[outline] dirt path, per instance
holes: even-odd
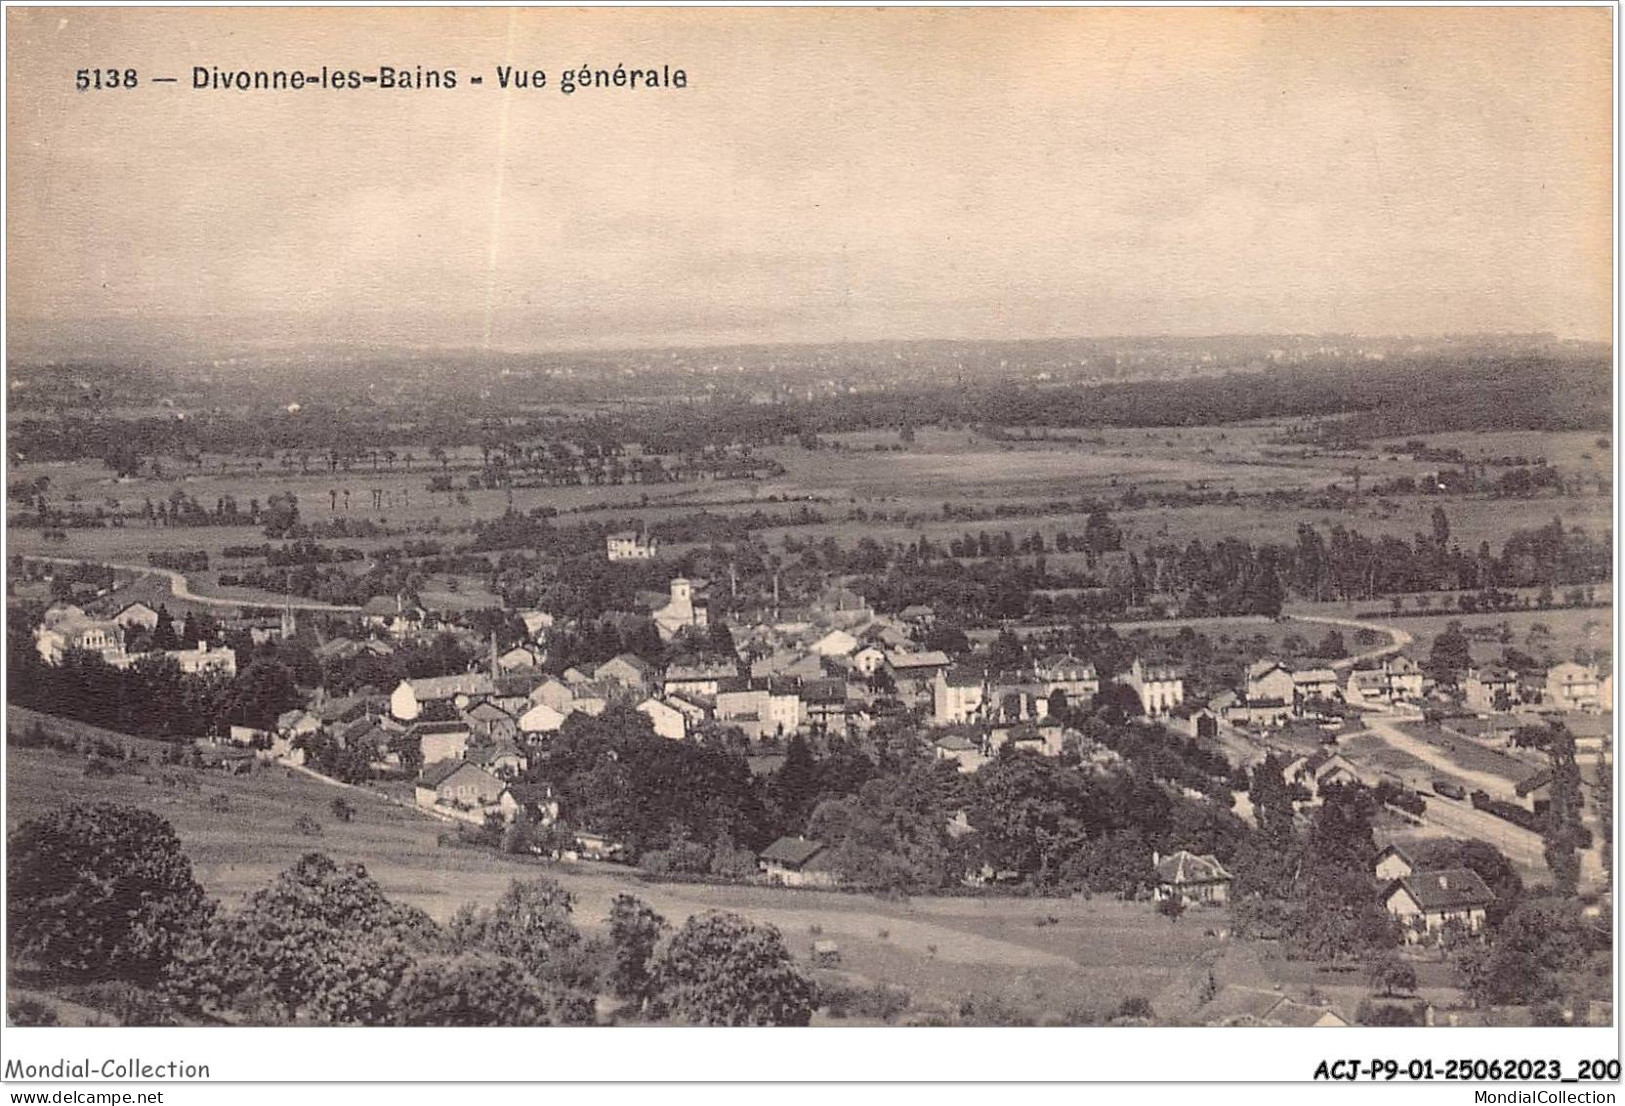
[[[1441,771],[1469,782],[1473,788],[1482,789],[1492,797],[1510,800],[1515,799],[1513,782],[1501,776],[1466,767],[1428,742],[1406,733],[1388,720],[1376,715],[1368,715],[1365,719],[1366,730],[1394,748]]]

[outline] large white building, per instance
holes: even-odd
[[[1548,670],[1545,691],[1545,704],[1564,711],[1596,709],[1601,701],[1601,683],[1596,666],[1583,665],[1571,661],[1556,665]]]
[[[1183,677],[1176,668],[1166,665],[1147,664],[1136,657],[1124,682],[1138,694],[1144,714],[1150,717],[1163,717],[1184,701]]]
[[[606,557],[611,562],[653,559],[657,554],[658,540],[633,531],[619,531],[606,536]]]
[[[116,663],[124,654],[124,627],[115,621],[89,618],[80,608],[70,606],[49,610],[35,634],[36,647],[42,659],[51,664],[58,664],[69,651],[80,650],[98,654],[109,663]]]
[[[985,674],[973,669],[958,667],[936,672],[932,688],[933,721],[940,725],[962,724],[982,720],[988,705],[988,689]]]

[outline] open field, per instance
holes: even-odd
[[[1130,486],[1147,493],[1247,494],[1346,486],[1356,465],[1368,487],[1393,476],[1420,477],[1440,466],[1376,448],[1360,455],[1278,444],[1281,424],[1263,423],[1173,429],[1057,431],[1052,439],[997,440],[976,431],[920,428],[913,443],[900,449],[894,432],[875,431],[826,437],[846,448],[809,451],[793,445],[761,449],[787,470],[773,479],[496,490],[466,488],[479,459],[477,449],[451,450],[446,472],[461,491],[429,492],[426,485],[442,470],[420,450],[413,465],[328,473],[314,457],[308,474],[295,465],[205,454],[199,467],[166,463],[163,477],[119,478],[92,462],[18,463],[11,468],[14,482],[48,477],[53,501],[128,513],[181,491],[209,508],[228,495],[245,510],[250,500],[293,491],[308,522],[347,517],[415,531],[464,528],[507,511],[552,508],[566,517],[587,507],[649,522],[688,510],[689,500],[815,499],[828,523],[763,532],[773,547],[786,538],[854,542],[865,535],[884,542],[941,541],[982,528],[1020,533],[1081,532],[1085,516],[1070,511],[975,524],[940,519],[942,505],[1042,508],[1091,496],[1115,502]],[[1539,527],[1555,517],[1598,534],[1611,528],[1611,500],[1590,490],[1579,496],[1500,500],[1483,495],[1410,496],[1389,500],[1368,493],[1346,510],[1275,505],[1258,500],[1197,506],[1125,508],[1114,513],[1129,545],[1236,536],[1252,541],[1293,542],[1299,525],[1341,526],[1408,539],[1429,529],[1434,507],[1446,509],[1454,537],[1469,550],[1486,540],[1496,549],[1513,530]],[[119,530],[70,530],[65,544],[47,543],[36,531],[10,529],[12,550],[86,557],[144,556],[150,549],[219,548],[256,539],[252,528],[149,528],[136,523]],[[1607,473],[1612,458],[1589,434],[1486,433],[1435,436],[1471,458],[1544,457],[1590,479]],[[748,512],[756,503],[708,508],[722,514]],[[346,539],[365,551],[395,540]],[[372,489],[380,491],[385,506],[372,509]]]
[[[8,749],[8,829],[67,802],[118,801],[154,810],[173,824],[202,884],[230,909],[307,851],[320,850],[341,861],[362,862],[392,898],[412,904],[444,922],[462,905],[494,902],[512,879],[545,875],[562,881],[576,897],[576,920],[587,929],[601,928],[615,894],[634,893],[674,922],[710,909],[732,910],[779,927],[796,954],[807,957],[815,932],[840,943],[845,971],[911,989],[916,1004],[956,1004],[969,994],[997,995],[1039,1011],[1096,1010],[1115,1006],[1123,997],[1157,995],[1188,966],[1221,943],[1205,930],[1224,921],[1198,910],[1176,925],[1155,915],[1150,904],[1111,900],[923,897],[895,903],[867,895],[742,886],[646,883],[632,870],[602,865],[560,865],[518,860],[483,851],[436,845],[447,825],[363,791],[335,787],[286,768],[262,768],[241,779],[192,769],[140,765],[112,778],[87,777],[79,756],[14,746]],[[335,820],[329,805],[341,792],[357,807],[353,822]],[[292,828],[302,814],[322,824],[321,836],[303,836]]]
[[[1605,607],[1469,614],[1449,613],[1393,618],[1378,616],[1370,620],[1405,630],[1414,639],[1402,650],[1413,659],[1423,661],[1428,657],[1434,638],[1455,621],[1469,634],[1472,657],[1482,663],[1498,662],[1505,648],[1517,648],[1547,665],[1574,658],[1581,649],[1602,656],[1612,655],[1612,611]],[[1374,615],[1381,610],[1382,603],[1320,604],[1291,603],[1286,613],[1358,618],[1361,614]],[[1598,588],[1599,598],[1606,597],[1610,589]]]
[[[1398,726],[1401,731],[1425,743],[1470,770],[1502,780],[1513,785],[1534,774],[1545,764],[1545,756],[1519,755],[1496,748],[1486,743],[1446,732],[1438,726],[1424,723],[1405,723]]]

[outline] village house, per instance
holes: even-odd
[[[488,699],[480,699],[461,712],[461,716],[473,732],[488,741],[510,741],[517,737],[519,731],[515,717]]]
[[[500,654],[497,659],[497,669],[505,673],[531,670],[539,667],[543,659],[543,653],[534,647],[520,644]]]
[[[958,666],[951,669],[936,671],[933,687],[933,723],[939,725],[962,724],[980,720],[988,709],[988,692],[985,674],[979,670],[965,666]]]
[[[658,540],[634,530],[624,530],[611,533],[606,536],[606,559],[612,562],[650,560],[656,557],[658,548]]]
[[[414,725],[409,732],[418,739],[421,761],[424,765],[464,759],[470,742],[471,732],[467,722],[426,722]]]
[[[1349,705],[1365,707],[1379,707],[1420,700],[1424,692],[1424,675],[1418,665],[1401,654],[1384,659],[1379,668],[1352,671],[1344,687],[1345,700]]]
[[[1404,927],[1407,942],[1416,943],[1440,939],[1448,929],[1454,928],[1464,933],[1476,935],[1484,929],[1487,907],[1494,902],[1495,896],[1476,872],[1465,867],[1431,871],[1414,871],[1391,882],[1383,894],[1383,902],[1390,915]]]
[[[877,617],[875,621],[864,627],[857,633],[861,644],[876,646],[883,650],[904,650],[910,648],[915,639],[912,627],[887,618]]]
[[[837,874],[820,861],[827,859],[827,850],[821,842],[799,837],[780,837],[758,855],[758,870],[768,882],[791,887],[832,887],[837,881]]]
[[[483,672],[459,674],[402,681],[390,696],[390,714],[400,722],[416,721],[430,703],[450,703],[454,709],[464,709],[474,697],[492,695],[496,689],[491,677]]]
[[[864,646],[851,655],[850,662],[850,672],[868,679],[885,665],[886,651],[877,645],[870,644]]]
[[[493,810],[500,810],[499,801],[507,785],[487,769],[464,760],[449,760],[426,765],[414,788],[415,801],[420,808],[433,810],[479,824],[483,823],[485,814]]]
[[[1282,663],[1272,658],[1263,658],[1249,666],[1246,677],[1245,698],[1248,706],[1253,708],[1288,707],[1294,702],[1296,687],[1292,671]]]
[[[718,722],[739,728],[747,737],[756,740],[768,737],[785,736],[797,732],[803,724],[803,713],[799,690],[794,685],[777,681],[735,678],[724,682],[716,698],[714,716]]]
[[[361,608],[360,615],[362,624],[369,628],[386,633],[397,638],[409,636],[423,628],[428,620],[426,613],[421,607],[407,605],[402,596],[398,595],[393,598],[378,596],[368,600]]]
[[[983,716],[991,722],[1012,723],[1045,719],[1049,714],[1049,697],[1042,685],[1024,682],[1011,682],[1000,678],[989,682],[986,699],[988,704]]]
[[[924,629],[929,629],[935,623],[936,615],[934,610],[931,606],[920,604],[913,604],[902,609],[898,614],[898,618],[905,623]]]
[[[601,715],[613,701],[618,701],[626,698],[630,690],[611,682],[591,682],[574,687],[575,695],[571,702],[570,713],[579,713],[594,717]]]
[[[1026,750],[1048,757],[1057,757],[1061,754],[1066,731],[1058,722],[1047,722],[1022,721],[1012,724],[993,725],[988,732],[988,751],[995,755],[1007,744],[1018,750]]]
[[[1518,675],[1500,666],[1469,667],[1463,686],[1464,702],[1469,709],[1480,712],[1508,711],[1520,701]]]
[[[1324,749],[1309,756],[1300,756],[1288,763],[1283,770],[1284,781],[1289,785],[1297,784],[1306,788],[1312,796],[1318,797],[1324,787],[1361,782],[1358,770],[1336,750]]]
[[[681,741],[687,737],[688,725],[688,718],[686,714],[671,704],[655,698],[649,698],[640,703],[636,709],[650,719],[651,724],[656,734],[669,739]]]
[[[1228,900],[1233,878],[1214,856],[1193,854],[1185,849],[1166,856],[1152,853],[1152,863],[1158,880],[1153,896],[1159,901],[1174,898],[1186,903],[1223,903]]]
[[[214,647],[201,640],[194,649],[163,650],[155,654],[122,654],[108,661],[118,667],[128,667],[142,656],[163,656],[173,661],[183,675],[194,675],[214,673],[230,677],[237,673],[236,652],[227,646]]]
[[[128,630],[138,628],[148,631],[156,630],[160,617],[158,611],[143,602],[137,601],[127,604],[115,613],[111,620]]]
[[[557,677],[549,676],[529,692],[528,698],[533,703],[545,704],[562,715],[568,713],[575,696],[574,688]]]
[[[641,692],[648,689],[655,675],[655,668],[634,654],[623,653],[599,665],[594,671],[594,680],[600,682],[611,681],[629,690]]]
[[[854,652],[860,644],[856,637],[842,629],[833,629],[810,644],[809,651],[822,657],[845,657]]]
[[[330,726],[342,724],[373,713],[375,707],[382,708],[385,700],[370,686],[349,695],[321,700],[321,692],[318,688],[319,701],[313,708],[323,725]]]
[[[1597,709],[1601,703],[1599,671],[1595,666],[1569,661],[1551,667],[1547,672],[1544,705],[1559,711],[1580,711]]]
[[[293,708],[278,716],[275,725],[276,733],[291,739],[310,735],[321,729],[322,723],[319,717],[309,709]]]
[[[535,702],[517,719],[517,727],[520,735],[535,735],[553,733],[562,728],[569,712],[559,710],[545,702]]]
[[[805,681],[800,690],[803,717],[807,729],[814,733],[845,737],[848,732],[849,714],[846,682],[835,677]]]
[[[485,769],[500,779],[510,781],[525,771],[528,761],[523,752],[510,742],[500,741],[495,743],[470,746],[465,759],[469,763]]]
[[[825,659],[816,653],[780,650],[754,660],[750,665],[750,675],[755,678],[818,679],[826,674]]]
[[[1163,717],[1184,701],[1184,685],[1181,673],[1173,666],[1158,664],[1148,664],[1136,656],[1123,682],[1135,691],[1140,700],[1142,712],[1152,718]]]
[[[1291,1028],[1348,1027],[1351,1023],[1333,1006],[1297,1001],[1274,989],[1227,984],[1217,991],[1210,1000],[1201,1007],[1200,1017],[1204,1026],[1215,1027],[1257,1026]]]
[[[984,752],[980,742],[962,728],[940,735],[933,742],[934,754],[938,760],[950,760],[956,763],[960,772],[965,773],[975,772],[991,758]]]
[[[720,681],[739,676],[737,661],[718,658],[692,658],[669,665],[664,675],[662,689],[666,695],[679,694],[701,695],[713,697],[718,693]]]
[[[550,788],[545,786],[541,787],[510,781],[505,786],[498,800],[497,806],[505,822],[511,823],[523,815],[533,824],[539,826],[550,826],[556,822],[559,814],[559,805]]]
[[[1033,665],[1033,679],[1046,696],[1060,690],[1070,706],[1089,705],[1099,693],[1100,685],[1097,671],[1093,665],[1068,654],[1046,656]]]
[[[534,642],[540,642],[555,624],[555,619],[551,614],[537,610],[523,610],[516,613],[524,626],[527,637]]]
[[[905,701],[923,699],[931,694],[938,674],[947,670],[952,662],[946,653],[936,650],[917,653],[895,652],[887,654],[886,668],[899,694]]]
[[[1396,845],[1389,844],[1379,852],[1373,867],[1375,876],[1378,881],[1386,884],[1409,877],[1416,869],[1414,861]]]
[[[80,608],[70,606],[47,611],[42,624],[35,633],[36,648],[43,660],[50,664],[59,664],[68,651],[77,650],[99,654],[106,660],[124,656],[125,627],[115,621],[89,618]]]
[[[866,599],[847,588],[838,586],[826,590],[813,604],[813,611],[827,624],[848,628],[861,626],[874,619],[874,611]]]
[[[1317,705],[1340,699],[1339,683],[1335,672],[1327,667],[1292,672],[1294,711],[1301,715],[1313,711]]]

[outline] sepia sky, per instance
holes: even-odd
[[[1014,10],[150,10],[9,9],[8,309],[64,334],[95,319],[281,341],[309,337],[501,348],[911,337],[1026,337],[1139,333],[1540,331],[1602,339],[1611,333],[1611,10],[1591,9]],[[453,91],[194,92],[190,67],[371,69],[382,64],[456,69]],[[559,70],[615,66],[684,68],[686,90],[557,89]],[[138,66],[144,82],[136,91],[73,92],[75,69]],[[546,69],[548,89],[501,92],[496,65]]]

